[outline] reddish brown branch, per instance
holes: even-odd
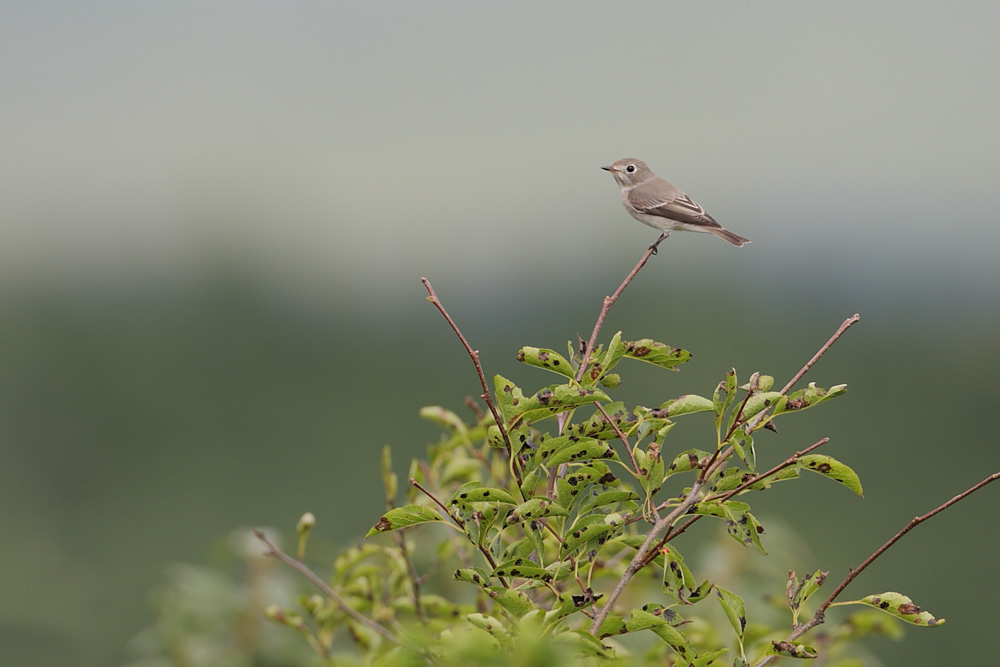
[[[602,327],[605,318],[610,308],[639,271],[656,251],[654,246],[650,246],[642,256],[636,265],[626,277],[622,283],[612,295],[604,298],[603,304],[591,335],[585,347],[576,377],[577,382],[581,381],[588,365],[595,347],[597,337]]]
[[[473,362],[483,390],[482,396],[488,407],[502,436],[510,461],[512,471],[520,489],[521,483],[521,475],[518,467],[518,463],[504,423],[496,407],[479,359],[479,351],[473,349],[445,308],[435,292],[428,279],[421,277],[421,281],[430,295],[426,298],[437,307],[460,340]]]
[[[844,321],[837,330],[831,337],[785,386],[780,393],[784,394],[788,392],[835,342],[854,324],[860,320],[860,315],[856,313]]]
[[[397,646],[401,639],[385,627],[377,622],[363,615],[348,604],[338,593],[303,562],[288,555],[269,540],[261,530],[253,529],[253,535],[265,545],[267,549],[266,554],[274,557],[301,573],[342,610],[354,620],[368,627],[384,637]]]
[[[786,640],[793,641],[800,637],[806,632],[825,621],[825,613],[828,608],[851,582],[862,572],[913,528],[948,508],[989,484],[1000,479],[1000,472],[995,472],[980,482],[942,504],[926,514],[913,518],[910,522],[867,558],[856,568],[850,569],[848,574],[824,602],[818,608],[814,615],[807,621],[795,627]],[[755,667],[762,667],[773,661],[777,656],[769,656],[756,663]]]

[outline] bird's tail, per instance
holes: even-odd
[[[725,229],[721,228],[716,229],[712,228],[707,230],[718,237],[723,239],[735,246],[740,247],[751,242],[750,240]]]

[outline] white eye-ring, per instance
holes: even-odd
[[[635,172],[637,168],[633,165],[628,165],[626,168],[626,172],[631,173]]]

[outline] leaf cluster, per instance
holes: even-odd
[[[304,616],[274,609],[272,618],[306,634],[321,656],[335,655],[335,638],[342,629],[366,660],[456,664],[471,660],[488,665],[487,653],[513,659],[529,646],[552,653],[551,665],[570,655],[575,662],[613,662],[627,658],[657,664],[699,666],[765,664],[775,656],[811,658],[821,649],[834,656],[865,631],[892,633],[863,610],[826,635],[820,648],[793,641],[792,629],[802,628],[810,598],[821,588],[827,574],[818,571],[799,579],[791,572],[785,597],[787,628],[748,622],[744,600],[736,593],[695,575],[678,548],[681,535],[706,516],[742,546],[765,555],[764,528],[748,503],[754,495],[806,473],[818,474],[861,496],[862,484],[852,469],[833,457],[812,453],[825,439],[764,471],[757,464],[757,439],[764,428],[845,394],[845,384],[822,388],[812,384],[791,393],[773,390],[774,378],[755,372],[742,385],[733,369],[706,395],[686,394],[650,405],[627,406],[610,395],[623,380],[617,371],[622,360],[633,360],[674,372],[691,358],[690,352],[649,339],[626,341],[620,332],[588,354],[570,344],[565,355],[547,348],[523,347],[516,356],[521,363],[558,375],[558,381],[526,390],[508,378],[495,375],[489,411],[475,410],[470,420],[438,405],[420,411],[444,430],[441,440],[429,447],[427,458],[410,462],[405,504],[396,506],[399,491],[388,448],[383,453],[382,474],[388,509],[369,530],[365,544],[348,550],[335,561],[329,581],[332,595],[303,599]],[[941,624],[899,593],[886,593],[854,601],[918,626]],[[676,421],[707,412],[703,448],[681,450],[669,438]],[[656,638],[639,656],[625,636],[641,633]],[[710,622],[712,604],[728,619],[728,634]],[[300,527],[300,552],[308,530]]]

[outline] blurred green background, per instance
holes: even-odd
[[[382,444],[393,444],[398,471],[438,433],[415,416],[423,404],[460,405],[479,390],[470,363],[418,283],[425,274],[482,357],[487,374],[502,373],[529,388],[551,379],[513,360],[520,345],[555,347],[591,331],[602,297],[614,289],[656,233],[626,216],[613,180],[598,167],[625,156],[639,157],[702,203],[723,225],[754,240],[739,251],[707,235],[673,235],[615,306],[605,328],[690,349],[695,359],[678,375],[630,367],[616,398],[651,405],[683,393],[708,394],[729,368],[790,378],[848,315],[863,317],[807,377],[823,386],[847,382],[849,395],[794,420],[759,447],[761,460],[772,463],[826,435],[826,451],[856,468],[866,487],[863,501],[816,479],[762,496],[761,519],[780,514],[799,530],[815,556],[797,570],[824,568],[839,578],[909,520],[1000,468],[993,383],[1000,372],[999,166],[997,2],[879,3],[351,3],[8,3],[0,7],[0,531],[0,664],[109,666],[127,660],[127,641],[152,621],[147,597],[173,562],[204,563],[233,530],[269,524],[289,531],[303,510],[316,512],[325,539],[350,543],[372,525],[382,509],[377,463]],[[989,488],[909,535],[847,590],[855,595],[899,589],[949,624],[931,632],[909,629],[904,644],[873,639],[870,648],[888,664],[977,664],[992,645],[999,490]],[[677,450],[699,446],[697,423],[676,436]]]

